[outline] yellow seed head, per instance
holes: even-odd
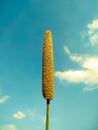
[[[50,31],[48,29],[45,33],[44,41],[43,54],[42,69],[42,90],[44,98],[47,99],[52,100],[54,96],[54,63],[53,52],[52,39],[52,35]]]

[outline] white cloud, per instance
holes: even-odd
[[[83,55],[73,54],[72,56],[72,53],[69,57],[72,61],[77,62],[81,67],[92,70],[98,69],[98,57],[97,56],[93,56]]]
[[[11,124],[7,124],[9,125],[4,125],[0,126],[0,130],[17,130],[16,126]]]
[[[92,87],[86,87],[82,89],[85,91],[92,91],[98,89],[98,86],[90,86]]]
[[[97,71],[98,67],[98,57],[89,57],[87,58],[83,61],[82,67],[83,66],[85,68],[95,71]]]
[[[76,70],[68,70],[70,71],[59,72],[59,71],[54,74],[62,80],[67,80],[68,82],[79,83],[84,81],[85,77],[85,72],[81,70],[80,71]]]
[[[87,33],[89,37],[89,42],[90,40],[91,45],[95,45],[98,44],[98,19],[95,20],[94,20],[89,24],[87,25],[87,29],[88,29]]]
[[[26,117],[26,116],[23,112],[19,111],[17,113],[13,114],[13,117],[17,119],[22,119]]]
[[[89,36],[90,40],[90,43],[93,45],[98,44],[98,33],[94,33],[94,34]]]
[[[69,55],[71,54],[67,46],[64,47],[65,52]]]
[[[62,72],[59,71],[55,72],[55,76],[59,78],[61,80],[65,80],[71,83],[81,83],[85,84],[84,89],[82,90],[87,91],[91,91],[95,89],[98,89],[97,84],[98,86],[98,57],[94,56],[83,55],[73,54],[70,53],[69,57],[72,61],[77,62],[77,65],[78,63],[81,67],[81,69],[79,70],[69,70]],[[65,48],[64,49],[66,52]]]
[[[0,98],[0,104],[1,104],[7,101],[9,97],[10,96],[2,96],[4,97]]]
[[[89,86],[90,85],[94,85],[98,84],[98,70],[97,72],[90,70],[68,70],[70,71],[58,72],[55,73],[56,77],[57,77],[62,80],[67,80],[68,82],[77,83],[84,83],[84,84]]]
[[[94,20],[93,19],[92,23],[88,24],[87,27],[92,30],[94,30],[98,29],[98,19]]]

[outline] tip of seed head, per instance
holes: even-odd
[[[46,34],[50,34],[51,36],[51,31],[50,30],[46,30],[45,33]]]

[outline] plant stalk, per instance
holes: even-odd
[[[47,106],[46,119],[46,130],[49,130],[50,118],[50,101],[51,100],[47,99]]]

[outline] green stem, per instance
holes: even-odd
[[[49,130],[49,126],[50,118],[50,101],[51,100],[47,99],[47,108],[46,121],[46,130]]]

